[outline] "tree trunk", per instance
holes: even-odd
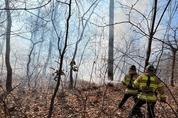
[[[157,0],[154,1],[154,5],[153,9],[154,9],[152,21],[151,24],[152,22],[151,27],[150,36],[149,37],[147,50],[145,64],[144,71],[149,64],[149,61],[151,53],[151,49],[153,37],[155,32],[154,31],[154,27],[156,18],[157,10]]]
[[[110,0],[109,15],[109,25],[110,23],[109,28],[109,41],[108,56],[108,78],[109,80],[113,80],[113,50],[114,42],[113,44],[114,40],[114,24],[113,26],[114,22],[114,0]]]
[[[113,26],[114,22],[114,0],[110,0],[109,13],[109,43],[108,58],[108,78],[109,80],[113,80],[113,54],[114,40],[114,24]]]
[[[4,61],[3,48],[5,44],[6,38],[5,40],[5,36],[4,36],[0,45],[0,54],[2,58],[1,61],[2,61],[1,64],[2,64],[1,67],[0,76],[3,75],[4,65]]]
[[[97,0],[95,1],[94,2],[92,5],[93,6],[94,5],[96,6],[95,7],[93,7],[91,14],[90,13],[89,17],[85,22],[84,24],[83,21],[85,20],[82,20],[82,31],[79,38],[76,43],[74,52],[73,56],[72,61],[75,61],[75,58],[78,50],[78,46],[80,42],[81,41],[82,41],[84,33],[85,30],[89,20],[90,20],[90,19],[92,15],[94,10],[97,6],[97,5],[96,1],[97,3]],[[74,84],[73,75],[73,70],[74,64],[72,64],[74,63],[70,64],[70,81],[69,88],[72,89],[73,89],[73,85],[74,87],[73,82]],[[90,6],[88,10],[87,11],[87,12],[85,12],[82,18],[84,18],[85,14],[87,14],[88,11],[89,12],[92,7],[91,6]],[[96,3],[96,5],[95,4],[94,3]]]
[[[174,77],[175,67],[176,55],[177,49],[173,48],[172,49],[172,68],[171,71],[172,69],[171,73],[170,84],[172,86],[174,86]]]
[[[72,0],[69,0],[68,8],[69,6],[68,16],[66,22],[66,29],[65,40],[64,47],[62,51],[62,54],[60,51],[59,53],[61,53],[60,57],[60,66],[58,70],[59,72],[63,72],[62,71],[63,61],[67,46],[69,31],[69,23],[71,15]],[[58,80],[57,78],[57,83],[53,94],[51,99],[50,106],[47,118],[51,118],[54,104],[54,102],[56,95],[57,94],[60,83],[61,78],[61,74],[59,73]],[[60,42],[60,37],[58,37],[58,41]]]
[[[34,44],[33,43],[32,50],[31,48],[30,52],[28,56],[27,69],[26,75],[27,79],[25,80],[23,85],[27,84],[25,83],[27,82],[28,83],[28,87],[30,87],[30,81],[31,77],[30,68],[31,56],[34,48]]]
[[[5,0],[6,6],[7,11],[6,9],[7,17],[7,23],[6,38],[6,52],[5,59],[7,71],[7,76],[6,85],[6,89],[9,93],[12,89],[12,69],[10,63],[10,39],[11,29],[11,25],[12,23],[10,10],[8,10],[9,8],[9,1],[7,0]]]
[[[74,82],[73,77],[73,65],[70,65],[70,78],[69,89],[73,89],[73,80]]]
[[[52,41],[50,39],[49,44],[48,55],[43,69],[42,75],[45,76],[46,76],[46,70],[51,57],[52,47]]]

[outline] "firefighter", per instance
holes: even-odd
[[[127,75],[126,75],[122,81],[123,85],[126,86],[125,93],[123,98],[120,103],[119,102],[118,108],[122,108],[122,107],[127,100],[128,98],[132,97],[135,103],[137,102],[137,99],[138,89],[133,88],[132,85],[133,81],[139,76],[136,71],[136,67],[137,66],[133,65],[129,68],[129,71]],[[138,111],[137,114],[138,115],[140,116],[141,115],[141,111]]]
[[[160,79],[157,77],[156,76],[155,69],[153,65],[148,65],[146,68],[145,72],[136,79],[133,83],[133,88],[138,88],[139,90],[138,98],[138,102],[136,102],[129,115],[128,118],[132,118],[136,113],[137,115],[138,110],[140,110],[140,109],[143,104],[147,104],[147,111],[149,118],[155,118],[154,110],[157,99],[157,91],[159,92],[160,96],[160,101],[162,102],[166,102],[166,96],[164,90],[164,86]]]

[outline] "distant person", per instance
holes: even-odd
[[[153,65],[148,65],[146,68],[145,72],[136,79],[133,83],[133,87],[137,89],[139,89],[138,100],[138,102],[136,102],[129,115],[128,118],[132,118],[134,115],[138,114],[138,112],[143,104],[147,104],[147,109],[149,118],[155,118],[154,107],[155,109],[155,104],[157,100],[157,95],[156,91],[158,90],[158,91],[160,95],[160,101],[162,102],[166,102],[166,96],[164,90],[164,86],[160,79],[157,76],[156,78],[155,69]]]
[[[137,80],[135,79],[139,76],[136,71],[136,67],[137,66],[134,65],[130,66],[127,76],[126,74],[124,78],[122,81],[123,85],[126,86],[125,92],[124,96],[121,101],[118,105],[118,108],[122,108],[122,107],[127,100],[128,98],[132,97],[135,103],[137,102],[137,99],[138,89],[136,89],[132,87],[132,82],[133,84],[134,80]],[[136,113],[140,116],[141,115],[141,111],[139,111]]]

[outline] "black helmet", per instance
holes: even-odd
[[[130,69],[128,70],[136,70],[136,66],[134,65],[130,66]]]
[[[151,72],[155,72],[155,69],[153,65],[149,65],[146,67],[146,71]]]

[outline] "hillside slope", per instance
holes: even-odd
[[[83,83],[78,86],[75,90],[62,89],[60,88],[57,94],[54,105],[53,114],[53,118],[123,118],[127,117],[131,109],[134,104],[131,98],[127,101],[122,109],[117,108],[119,102],[122,98],[124,94],[124,87],[121,83],[113,86],[98,86],[94,84],[91,85],[87,83]],[[27,89],[21,90],[23,89],[15,89],[9,94],[5,95],[1,89],[0,104],[0,117],[5,118],[5,114],[7,118],[21,118],[47,118],[51,97],[53,93],[53,89],[48,88],[44,87],[38,87],[40,88]],[[155,110],[156,118],[176,118],[175,111],[178,115],[178,108],[168,89],[164,89],[166,90],[168,104],[160,103],[159,100],[156,104]],[[177,101],[178,99],[178,87],[176,86],[174,87],[169,87]],[[141,109],[143,114],[146,115],[146,106],[144,105]],[[5,109],[6,107],[6,115],[5,113]]]

